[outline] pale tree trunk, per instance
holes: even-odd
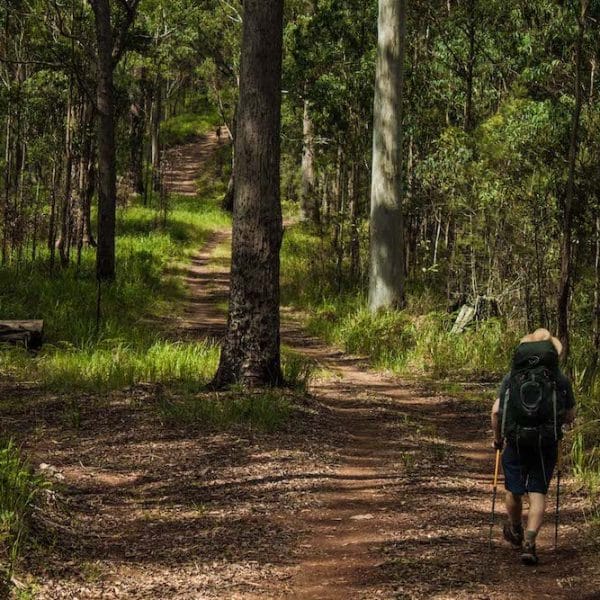
[[[73,145],[72,143],[74,124],[73,89],[73,82],[71,81],[69,88],[67,107],[65,134],[65,153],[64,184],[61,202],[60,219],[60,235],[57,241],[57,247],[59,254],[61,266],[66,267],[69,262],[69,251],[68,253],[71,217],[71,199],[72,183],[73,161]]]
[[[98,118],[98,229],[96,272],[98,280],[115,280],[115,235],[116,213],[116,162],[114,122],[113,64],[112,53],[113,47],[109,0],[95,0],[93,4],[95,20],[98,60],[97,100]]]
[[[96,171],[95,162],[95,152],[93,129],[93,123],[95,119],[94,108],[91,102],[86,102],[84,110],[84,124],[83,143],[80,170],[80,178],[81,224],[81,242],[83,246],[87,246],[96,247],[96,242],[93,236],[91,218],[91,205],[95,187]]]
[[[225,194],[221,202],[221,208],[229,212],[233,211],[235,184],[235,141],[237,121],[237,109],[236,107],[232,120],[232,128],[228,130],[232,143],[231,154],[231,172]]]
[[[235,141],[235,190],[230,293],[227,334],[222,349],[219,367],[213,382],[217,388],[235,383],[251,386],[282,383],[280,353],[279,280],[279,253],[282,236],[282,222],[279,180],[280,156],[280,127],[283,9],[283,0],[245,0],[244,13],[239,105]]]
[[[320,212],[315,187],[314,148],[314,129],[312,120],[310,116],[310,103],[306,99],[304,102],[303,125],[303,143],[301,176],[301,220],[306,221],[310,221],[317,226],[320,221]]]
[[[134,76],[138,85],[134,87],[131,98],[130,109],[130,123],[131,127],[130,140],[130,161],[132,185],[135,192],[141,196],[144,196],[144,177],[143,168],[144,146],[144,133],[145,125],[144,102],[143,94],[145,89],[144,78],[144,68],[135,70]]]
[[[561,265],[560,280],[558,292],[557,313],[558,336],[563,344],[563,358],[567,360],[570,349],[569,320],[569,310],[572,282],[573,260],[572,254],[573,222],[574,205],[577,201],[575,185],[575,177],[576,165],[579,147],[579,134],[583,96],[583,57],[587,15],[589,0],[581,0],[580,11],[578,18],[578,32],[575,50],[575,103],[572,118],[570,139],[568,155],[568,171],[562,220],[563,224],[563,231],[561,245]]]
[[[349,184],[349,193],[350,233],[350,277],[353,282],[359,281],[360,273],[360,251],[359,228],[359,209],[358,205],[359,197],[359,170],[357,165],[357,161],[352,163]]]
[[[152,175],[152,186],[154,191],[159,191],[160,187],[160,170],[161,156],[160,133],[160,128],[162,108],[162,85],[161,78],[157,77],[153,95],[151,126],[151,153]]]
[[[371,195],[370,233],[371,239],[370,260],[369,305],[372,312],[382,308],[401,308],[404,303],[404,227],[402,211],[403,186],[402,181],[402,102],[404,89],[404,64],[406,29],[406,0],[379,0],[378,43],[374,105],[372,186]]]

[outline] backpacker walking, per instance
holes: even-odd
[[[559,369],[559,357],[562,351],[562,344],[545,329],[539,329],[522,339],[514,354],[510,372],[503,379],[492,412],[493,447],[497,450],[503,450],[502,465],[505,480],[507,520],[503,529],[504,538],[516,549],[521,550],[521,559],[524,564],[537,565],[536,539],[543,522],[548,489],[557,460],[563,425],[571,423],[575,416],[575,402],[571,384]],[[522,524],[523,497],[526,493],[529,500],[529,509],[525,531]]]

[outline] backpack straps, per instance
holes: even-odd
[[[508,410],[507,404],[508,404],[510,392],[510,384],[507,384],[507,388],[504,397],[504,402],[502,411],[501,434],[502,439],[506,438],[505,437],[505,432],[506,418]]]

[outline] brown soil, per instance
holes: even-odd
[[[311,397],[299,400],[294,419],[277,435],[242,429],[226,432],[164,424],[154,406],[169,391],[143,386],[106,397],[52,397],[30,390],[9,390],[11,409],[2,409],[2,429],[14,431],[38,463],[49,463],[58,489],[56,513],[70,518],[44,520],[57,542],[44,558],[34,553],[26,566],[38,585],[38,598],[251,599],[285,598],[318,599],[530,599],[551,598],[587,600],[599,599],[600,566],[584,520],[585,500],[570,488],[565,497],[558,553],[552,553],[552,532],[549,524],[539,542],[541,562],[537,568],[525,568],[501,539],[500,524],[495,525],[493,550],[488,549],[493,452],[489,447],[488,407],[482,403],[458,399],[371,370],[365,360],[347,355],[306,334],[294,313],[283,310],[283,341],[316,361],[324,369],[311,386]],[[227,297],[228,270],[226,259],[211,260],[212,252],[228,242],[228,232],[217,232],[195,259],[188,276],[190,296],[181,330],[182,337],[221,337],[226,319],[221,304]],[[68,419],[75,400],[79,411],[77,427]]]
[[[203,167],[205,167],[208,159],[213,155],[217,146],[229,144],[229,139],[223,132],[220,136],[215,130],[187,144],[168,149],[166,153],[166,162],[165,185],[169,192],[185,196],[194,196],[198,193],[196,181],[202,174]]]

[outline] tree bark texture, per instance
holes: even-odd
[[[144,180],[143,165],[144,143],[144,131],[145,127],[144,104],[141,95],[141,91],[135,90],[131,99],[130,110],[131,135],[130,144],[131,179],[134,191],[142,197],[144,194]]]
[[[404,303],[404,227],[402,211],[403,186],[402,181],[402,103],[404,83],[404,64],[406,29],[406,0],[379,0],[378,40],[374,108],[373,156],[370,224],[370,261],[369,306],[372,311],[384,308],[401,308]]]
[[[568,171],[563,212],[563,231],[561,245],[561,265],[560,280],[558,292],[557,313],[558,336],[563,345],[563,359],[567,360],[570,350],[569,319],[569,310],[572,282],[573,260],[573,226],[574,204],[578,201],[575,183],[576,165],[579,148],[579,134],[582,108],[584,96],[583,91],[583,49],[586,27],[587,12],[589,0],[581,0],[581,10],[578,16],[578,32],[575,49],[575,104],[572,117],[568,157]]]
[[[304,221],[309,221],[318,226],[320,219],[320,214],[318,201],[316,193],[314,159],[314,131],[313,124],[310,114],[310,103],[306,99],[304,102],[303,125],[303,144],[301,178],[301,219]]]
[[[240,92],[235,140],[235,185],[230,293],[227,334],[223,345],[219,367],[213,383],[219,387],[237,383],[251,387],[282,382],[280,363],[279,272],[279,253],[282,236],[279,172],[280,164],[280,130],[283,0],[246,0],[244,7]]]
[[[115,236],[116,214],[116,162],[114,112],[112,37],[109,0],[94,0],[93,5],[94,10],[98,60],[97,100],[98,120],[98,227],[96,273],[99,281],[115,279]]]
[[[158,76],[154,86],[152,107],[151,130],[151,150],[152,172],[152,187],[155,192],[160,190],[161,176],[161,157],[162,151],[160,141],[160,126],[162,115],[162,79]]]

